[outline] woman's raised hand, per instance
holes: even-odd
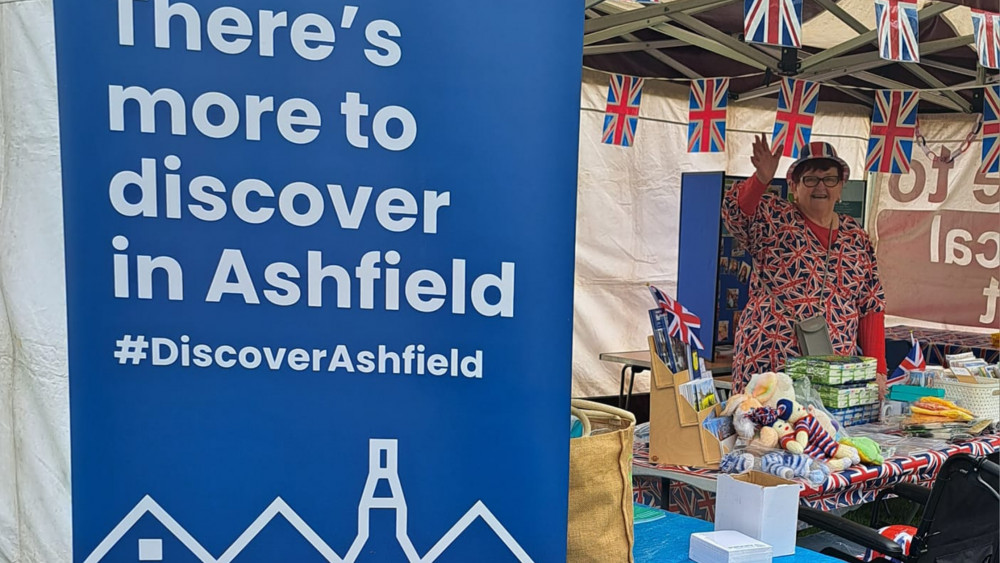
[[[752,144],[753,154],[751,158],[751,162],[756,169],[755,174],[760,181],[765,185],[769,185],[773,179],[780,159],[780,145],[776,146],[773,151],[769,146],[765,135],[756,136]]]

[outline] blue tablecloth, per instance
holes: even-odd
[[[690,561],[688,557],[690,533],[712,531],[715,524],[701,520],[644,506],[641,514],[659,518],[648,522],[638,517],[634,528],[635,540],[633,551],[635,563],[686,563]],[[834,563],[838,560],[798,546],[794,555],[774,558],[775,563]]]

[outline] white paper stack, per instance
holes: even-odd
[[[770,563],[772,559],[772,550],[771,546],[737,531],[726,530],[709,532],[693,533],[690,540],[689,558],[698,563]]]

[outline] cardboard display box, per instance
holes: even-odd
[[[650,435],[649,458],[652,463],[690,466],[708,468],[717,468],[723,454],[718,439],[701,425],[707,417],[718,414],[718,404],[697,412],[678,391],[678,386],[690,380],[689,371],[673,373],[656,354],[652,336],[649,340],[651,359],[650,411]]]
[[[801,484],[758,471],[752,471],[745,474],[737,475],[719,474],[717,482],[715,524],[715,530],[736,530],[772,546],[772,555],[776,557],[794,554],[795,546],[799,498]]]

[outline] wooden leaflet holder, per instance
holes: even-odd
[[[651,361],[650,412],[650,435],[649,458],[652,463],[712,468],[718,468],[722,455],[719,441],[712,433],[704,429],[702,423],[709,417],[719,412],[719,404],[697,412],[678,390],[678,386],[691,380],[688,370],[674,374],[657,355],[653,338],[649,337]]]

